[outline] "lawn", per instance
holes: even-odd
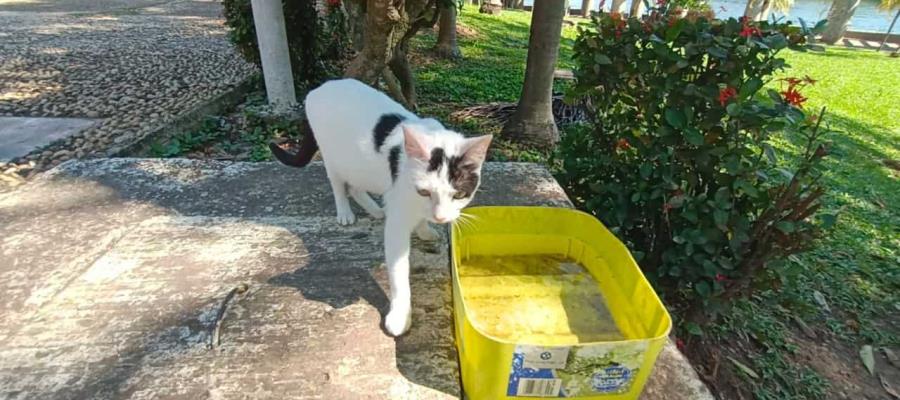
[[[776,292],[761,292],[748,301],[740,302],[726,319],[704,330],[703,337],[682,336],[687,351],[705,379],[721,393],[731,396],[751,394],[760,399],[823,398],[887,398],[877,377],[869,375],[860,360],[859,350],[862,345],[897,347],[900,343],[900,234],[900,171],[896,170],[900,150],[900,60],[870,51],[831,47],[824,53],[781,53],[792,67],[783,76],[810,76],[819,82],[806,90],[808,109],[828,108],[825,122],[835,129],[825,180],[829,190],[824,209],[839,213],[838,223],[807,253],[789,259],[803,272]],[[422,35],[413,42],[422,113],[446,119],[451,112],[477,104],[493,102],[515,102],[520,93],[527,50],[529,12],[504,11],[501,16],[482,15],[468,6],[459,17],[461,61],[436,60],[427,55],[435,35]],[[570,68],[571,46],[577,30],[570,26],[564,29],[559,67]],[[884,373],[887,380],[900,383],[898,370],[889,365],[881,351],[876,351],[876,373]],[[449,121],[463,131],[498,131],[498,127],[475,120]],[[790,158],[797,148],[790,138],[784,139],[778,149],[781,155]],[[506,152],[504,158],[541,159],[528,153]],[[729,357],[750,369],[741,371]],[[501,139],[500,148],[512,146]]]

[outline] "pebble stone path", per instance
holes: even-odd
[[[0,166],[0,191],[15,186],[34,175],[69,159],[103,156],[108,149],[135,141],[176,116],[236,86],[255,73],[256,67],[245,62],[230,45],[223,21],[221,5],[218,1],[80,0],[58,0],[50,3],[19,0],[0,0],[0,116],[55,117],[74,117],[99,119],[94,126],[61,141]]]

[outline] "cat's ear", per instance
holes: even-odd
[[[485,135],[477,137],[466,139],[462,146],[462,150],[464,157],[467,161],[480,164],[483,163],[486,157],[488,149],[493,137],[492,135]]]
[[[403,124],[404,142],[405,152],[407,156],[421,161],[426,162],[430,159],[430,155],[425,143],[425,139],[422,134],[421,134],[414,129]]]

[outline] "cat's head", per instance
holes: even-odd
[[[414,191],[426,201],[421,202],[426,209],[422,211],[432,223],[449,223],[459,217],[462,209],[470,203],[480,183],[481,170],[493,135],[487,135],[471,138],[466,138],[455,132],[447,131],[430,134],[422,134],[417,127],[403,125],[404,145]]]

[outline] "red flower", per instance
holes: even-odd
[[[680,351],[684,351],[685,347],[685,344],[683,340],[679,338],[676,338],[676,346],[679,350]]]
[[[729,87],[723,88],[725,89],[720,89],[719,96],[718,100],[719,100],[721,106],[725,106],[729,99],[737,97],[737,92],[735,88]]]
[[[630,144],[627,139],[623,138],[622,138],[617,141],[616,145],[616,149],[619,150],[627,150],[631,148]]]
[[[336,8],[340,6],[341,4],[341,0],[326,0],[326,4],[331,8]]]
[[[748,38],[752,36],[758,36],[762,35],[758,28],[745,25],[741,31],[740,36],[747,38]]]
[[[726,276],[720,273],[717,273],[715,276],[715,280],[716,282],[720,282],[727,281],[728,279]]]
[[[657,0],[656,3],[656,4],[658,7],[662,7],[666,5],[667,4],[667,0]]]
[[[674,208],[675,207],[671,204],[667,202],[663,204],[663,210],[662,210],[664,214],[667,214],[670,210]]]
[[[795,87],[791,86],[785,91],[781,92],[781,94],[786,102],[797,107],[802,108],[804,102],[809,100],[801,94]]]
[[[748,38],[752,36],[760,36],[761,34],[758,28],[750,25],[750,20],[745,17],[741,17],[740,20],[743,26],[741,31],[739,34],[743,37]]]
[[[614,12],[610,13],[610,19],[614,21],[617,21],[621,19],[621,14],[618,12]]]

